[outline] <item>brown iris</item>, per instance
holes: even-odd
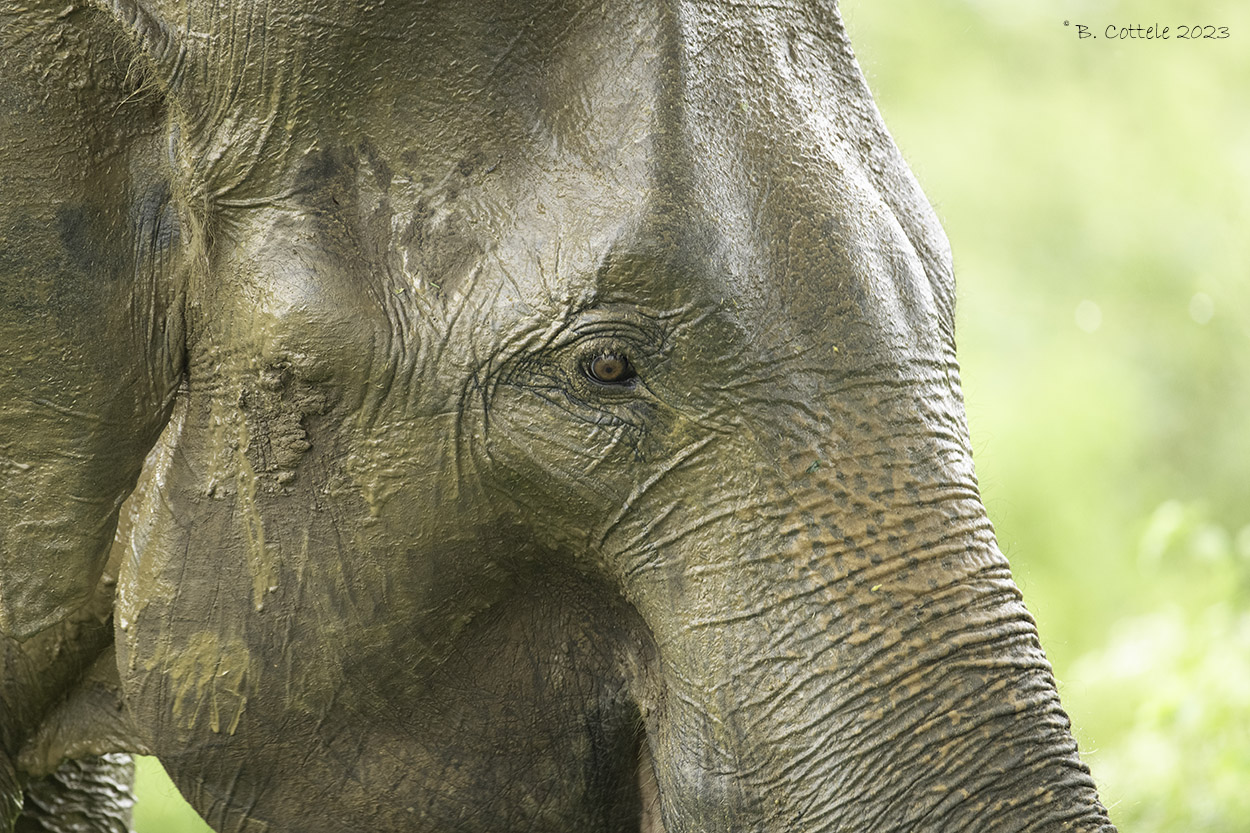
[[[626,384],[636,376],[635,370],[627,357],[620,353],[604,353],[592,358],[587,367],[587,374],[595,381],[606,384]]]

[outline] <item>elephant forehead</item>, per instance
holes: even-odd
[[[768,363],[779,350],[816,351],[813,360],[826,361],[849,344],[851,357],[885,349],[914,350],[931,311],[923,269],[896,221],[873,194],[861,186],[862,202],[836,213],[823,199],[823,186],[778,188],[752,211],[749,184],[725,177],[702,193],[692,189],[679,204],[654,200],[654,194],[638,190],[636,203],[617,191],[561,193],[561,179],[502,181],[492,190],[480,186],[472,195],[415,195],[409,182],[392,182],[385,188],[355,188],[338,201],[344,209],[279,211],[219,263],[218,326],[230,329],[221,340],[265,361],[293,362],[310,378],[359,376],[360,385],[379,363],[392,365],[401,378],[418,379],[430,404],[442,408],[482,366],[549,345],[593,308],[616,307],[673,323],[686,337],[685,352],[711,366],[745,346],[760,355],[740,358]],[[681,328],[682,322],[704,321],[699,328]]]
[[[936,301],[914,240],[933,230],[897,214],[857,147],[870,140],[841,109],[856,110],[863,90],[850,86],[834,99],[819,94],[789,35],[756,31],[742,32],[723,78],[685,41],[665,44],[663,21],[642,21],[621,40],[598,39],[590,50],[554,51],[521,91],[506,73],[494,73],[471,84],[446,78],[399,79],[350,104],[350,118],[340,118],[344,103],[309,100],[307,114],[328,110],[292,164],[286,194],[273,212],[240,211],[223,201],[221,213],[239,215],[236,260],[251,261],[239,279],[269,286],[271,306],[291,311],[289,288],[303,299],[318,295],[340,312],[353,297],[394,322],[433,333],[467,323],[480,350],[492,332],[502,341],[525,339],[551,321],[599,300],[622,300],[663,312],[693,305],[718,308],[752,342],[778,328],[820,333],[831,309],[866,339],[910,346],[933,328]],[[752,38],[763,41],[752,52],[741,45]]]

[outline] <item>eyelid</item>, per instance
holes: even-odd
[[[573,341],[582,342],[596,340],[623,342],[640,347],[661,344],[665,339],[663,322],[655,320],[650,316],[638,313],[637,309],[610,307],[584,310],[571,322],[568,332]]]

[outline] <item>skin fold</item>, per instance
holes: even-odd
[[[12,819],[23,786],[70,760],[123,750],[156,753],[195,809],[218,831],[326,831],[1112,831],[1059,703],[1051,672],[977,494],[954,353],[952,271],[946,238],[879,118],[832,3],[522,2],[103,0],[96,6],[6,6],[4,71],[11,105],[43,110],[2,128],[5,259],[0,261],[1,614],[6,660],[0,790]],[[91,802],[103,831],[125,800],[124,776]],[[89,620],[89,640],[65,629]]]

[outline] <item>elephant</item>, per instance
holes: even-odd
[[[678,833],[905,831],[1114,831],[1060,705],[1051,669],[978,494],[955,355],[953,266],[946,236],[878,114],[833,0],[492,0],[32,0],[0,10],[4,117],[0,130],[0,603],[5,675],[0,682],[0,830],[126,830],[130,753],[155,754],[193,807],[219,831],[636,831]]]

